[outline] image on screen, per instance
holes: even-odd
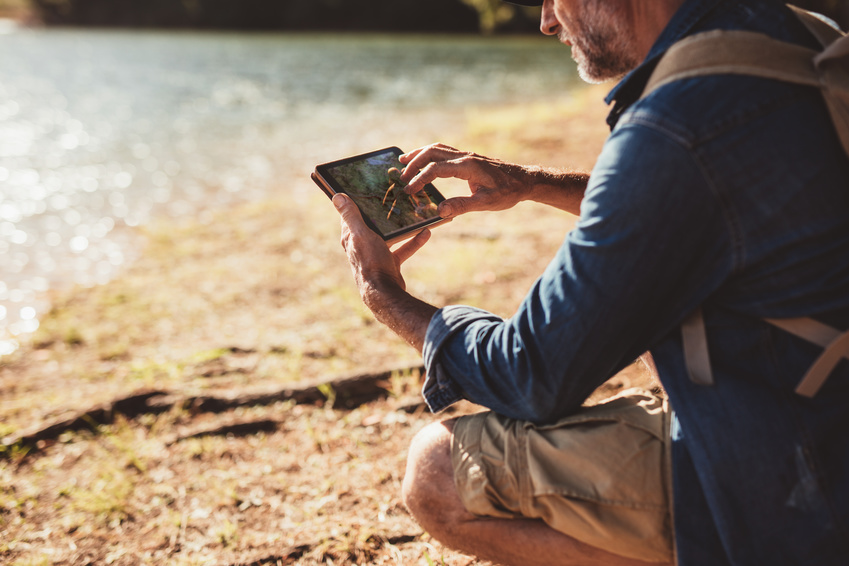
[[[403,189],[404,185],[399,182],[400,173],[404,167],[395,154],[387,152],[375,155],[362,160],[341,164],[327,170],[338,184],[358,205],[361,210],[384,236],[403,228],[437,216],[437,203],[427,189],[414,195],[407,195]]]

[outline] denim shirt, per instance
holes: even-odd
[[[641,91],[660,55],[679,38],[710,29],[747,29],[811,47],[818,45],[787,8],[772,0],[686,0],[642,63],[612,90],[611,133],[592,172],[577,224],[514,315],[506,320],[476,308],[452,305],[439,310],[430,321],[423,352],[427,373],[423,391],[431,410],[438,411],[463,397],[512,418],[549,423],[575,410],[595,388],[647,350],[651,352],[678,419],[672,450],[676,551],[681,565],[846,564],[849,559],[849,362],[843,360],[814,399],[801,398],[792,391],[822,349],[765,323],[762,319],[812,316],[841,329],[849,328],[849,159],[843,154],[820,95],[815,89],[752,77],[725,75],[687,79],[666,85],[639,101]],[[697,386],[686,377],[679,326],[698,305],[703,308],[715,385]]]

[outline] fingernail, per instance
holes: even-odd
[[[452,207],[450,204],[443,202],[438,207],[438,212],[441,217],[447,217],[451,215],[453,211],[452,212]]]
[[[340,209],[344,207],[346,200],[345,198],[342,194],[338,193],[332,198],[332,202],[337,209]]]

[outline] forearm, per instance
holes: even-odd
[[[527,169],[528,177],[528,189],[524,200],[528,200],[552,206],[578,216],[580,212],[580,207],[589,179],[589,173],[574,171],[563,171],[536,167]]]
[[[377,320],[389,328],[421,353],[429,323],[437,308],[412,296],[392,282],[379,279],[364,284],[362,291],[362,298],[365,304],[372,312]]]
[[[346,252],[356,284],[363,302],[374,314],[376,318],[421,352],[430,320],[437,309],[413,297],[405,291],[406,286],[400,271],[401,264],[423,246],[430,236],[430,232],[426,229],[399,246],[395,251],[391,251],[382,238],[365,224],[358,208],[348,196],[340,193],[334,196],[333,203],[340,212],[342,227],[341,243]]]

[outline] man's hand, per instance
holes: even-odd
[[[371,288],[376,286],[387,287],[394,286],[401,290],[406,290],[406,285],[400,271],[400,266],[426,243],[430,236],[430,231],[424,230],[398,248],[395,252],[391,252],[385,241],[366,225],[358,208],[346,194],[336,194],[332,201],[340,213],[342,229],[341,242],[347,254],[355,280],[364,300]]]
[[[413,194],[423,189],[425,185],[439,178],[453,177],[468,181],[471,196],[448,198],[439,205],[438,214],[445,219],[471,211],[495,211],[507,209],[528,198],[527,192],[531,183],[526,169],[518,165],[513,165],[472,153],[461,151],[443,144],[433,144],[400,156],[401,163],[407,164],[400,181],[408,183],[404,191]]]
[[[443,144],[433,144],[400,156],[401,163],[406,165],[400,180],[406,183],[405,192],[412,194],[422,190],[426,184],[438,178],[459,178],[468,182],[471,195],[449,198],[439,204],[438,213],[442,218],[449,218],[472,211],[497,211],[509,209],[525,199],[550,205],[576,215],[580,214],[580,204],[590,175],[581,172],[559,171],[516,165],[468,152],[463,152]]]
[[[385,324],[420,351],[424,341],[424,336],[431,317],[436,309],[406,293],[406,285],[400,271],[401,264],[415,254],[429,239],[431,233],[425,229],[392,252],[383,239],[366,225],[357,206],[347,195],[338,194],[333,197],[332,202],[341,215],[341,243],[347,254],[354,278],[364,303],[375,315],[377,319]]]

